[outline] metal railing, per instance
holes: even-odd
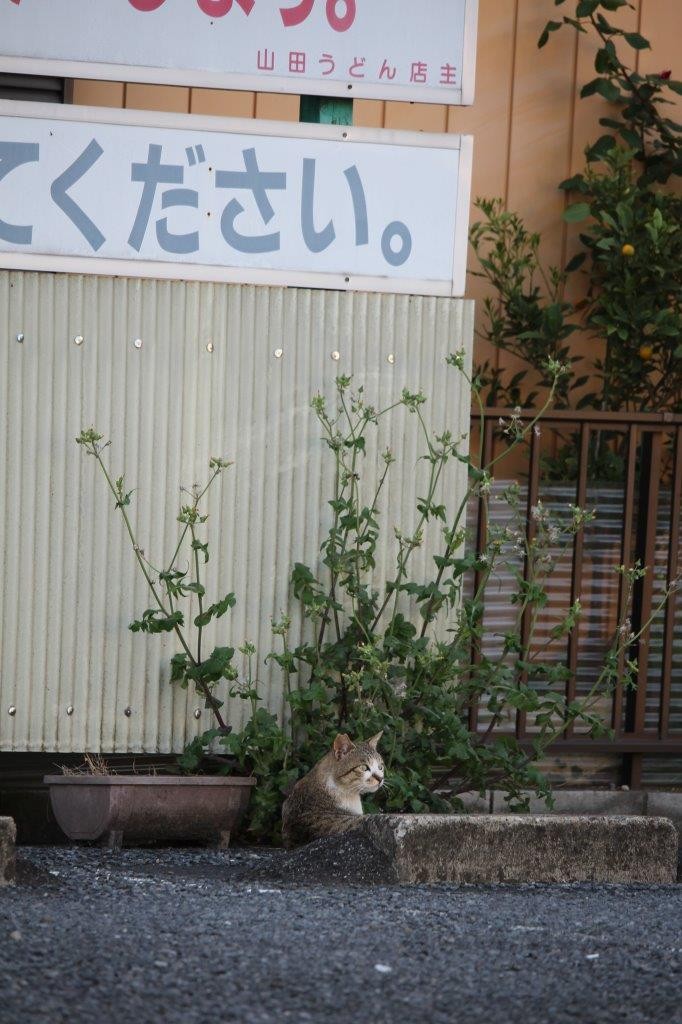
[[[540,502],[557,506],[569,503],[597,508],[595,525],[577,535],[553,586],[565,607],[580,598],[585,621],[569,636],[563,656],[569,670],[565,696],[570,701],[588,691],[618,622],[629,612],[634,634],[648,620],[665,591],[680,574],[680,534],[682,514],[682,415],[560,410],[544,415],[540,430],[530,434],[524,463],[512,475],[521,481],[527,510],[526,528],[529,541],[537,528],[531,510]],[[621,682],[600,711],[613,737],[595,740],[569,727],[550,749],[553,754],[617,753],[624,757],[625,778],[633,788],[641,785],[643,755],[658,754],[682,755],[682,602],[679,590],[673,593],[643,642],[634,644],[630,655],[638,661],[637,689],[625,692]],[[486,466],[505,440],[499,419],[509,420],[509,409],[488,408],[482,424],[477,416],[472,423],[472,445],[482,443],[482,464]],[[635,587],[630,610],[625,608],[627,589],[622,575],[607,574],[606,566],[632,566],[638,562],[650,569]],[[504,603],[504,580],[498,605],[486,609],[491,647],[504,628],[510,605]],[[479,552],[484,546],[487,528],[485,505],[481,500],[471,511]],[[521,743],[532,742],[532,724],[520,710],[512,727]],[[487,726],[481,705],[470,710],[470,729],[478,732]],[[521,625],[522,638],[527,642],[531,628],[531,609],[525,610]],[[535,416],[532,411],[522,411],[518,417],[525,424]],[[605,512],[605,524],[600,525],[600,506]],[[569,463],[568,480],[560,471]]]

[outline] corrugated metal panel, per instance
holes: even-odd
[[[644,757],[642,767],[642,779],[644,787],[671,788],[678,790],[682,784],[682,757],[660,756]]]
[[[220,620],[220,641],[237,644],[247,637],[259,645],[259,671],[270,707],[282,709],[281,680],[261,659],[271,648],[270,619],[292,606],[287,579],[294,560],[315,562],[327,519],[331,469],[309,404],[316,390],[333,398],[335,373],[353,373],[373,405],[387,404],[406,386],[429,395],[434,428],[468,433],[469,395],[458,374],[444,371],[445,354],[472,342],[472,304],[456,300],[4,272],[0,274],[0,407],[4,427],[0,444],[0,572],[0,750],[179,751],[187,738],[211,723],[206,711],[198,723],[191,713],[201,702],[166,684],[170,641],[130,634],[127,624],[149,604],[118,516],[93,463],[73,442],[81,427],[93,424],[112,441],[109,465],[136,489],[132,512],[141,545],[156,565],[168,557],[176,537],[180,486],[204,478],[210,455],[221,454],[237,460],[211,495],[209,593],[235,591],[239,602],[229,620]],[[381,423],[377,446],[368,451],[368,463],[389,443],[399,456],[385,500],[386,522],[410,529],[426,466],[418,461],[417,422],[401,408]],[[390,528],[378,558],[378,574],[389,573],[394,555]],[[461,465],[453,465],[447,485],[455,499],[465,483]],[[237,724],[243,709],[239,701],[229,716]]]

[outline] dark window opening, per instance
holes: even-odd
[[[7,73],[0,73],[0,99],[6,99],[38,102],[65,103],[65,80],[57,77],[35,76]]]

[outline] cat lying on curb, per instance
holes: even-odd
[[[377,749],[382,732],[367,741],[354,743],[346,734],[337,735],[331,749],[308,774],[298,781],[282,807],[282,832],[284,844],[287,848],[306,843],[321,837],[342,833],[357,826],[363,813],[361,794],[378,792],[384,781],[384,765]]]

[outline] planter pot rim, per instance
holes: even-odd
[[[191,777],[165,776],[121,775],[79,775],[75,776],[63,775],[46,775],[42,781],[48,785],[79,785],[114,786],[118,785],[135,786],[245,786],[251,787],[256,785],[256,779],[251,777],[229,776],[195,776]]]

